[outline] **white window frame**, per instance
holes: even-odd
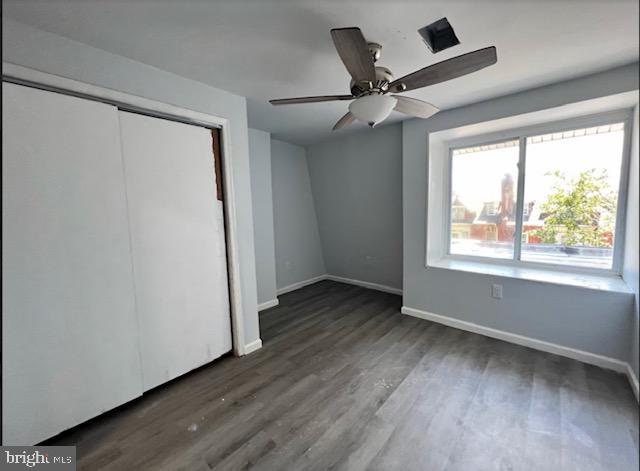
[[[631,108],[614,111],[590,115],[503,131],[447,141],[445,144],[447,157],[444,189],[445,193],[443,213],[444,219],[442,239],[445,245],[444,259],[468,261],[523,268],[531,268],[576,273],[611,275],[621,275],[624,244],[626,210],[633,115]],[[612,267],[608,269],[526,261],[520,260],[521,255],[526,159],[527,137],[605,125],[614,123],[623,123],[623,142],[613,252]],[[514,252],[512,258],[503,258],[455,254],[451,254],[451,225],[452,171],[453,151],[457,149],[493,144],[510,140],[519,141],[518,181],[516,203],[516,230],[514,238]]]

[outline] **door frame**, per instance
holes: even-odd
[[[237,214],[236,209],[236,202],[232,168],[233,164],[231,140],[224,137],[231,135],[231,122],[226,118],[207,114],[165,103],[47,73],[25,67],[3,62],[2,80],[8,82],[109,104],[113,105],[124,111],[130,111],[208,128],[218,128],[221,132],[221,156],[223,180],[225,224],[232,335],[233,352],[237,357],[247,353],[245,348],[244,323],[240,277]]]

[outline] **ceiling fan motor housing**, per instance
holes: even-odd
[[[352,79],[350,82],[350,89],[353,96],[358,97],[363,95],[377,93],[379,94],[388,92],[389,84],[395,79],[392,73],[388,68],[380,66],[375,66],[376,78],[376,82],[357,82]]]

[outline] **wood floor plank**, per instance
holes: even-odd
[[[225,357],[145,394],[142,398],[45,442],[52,445],[76,444],[80,470],[162,470],[172,471],[245,470],[386,470],[565,470],[638,470],[638,406],[624,376],[592,366],[400,314],[401,297],[331,281],[323,281],[281,296],[279,305],[259,314],[263,349],[242,358]]]
[[[436,368],[428,374],[425,382],[420,384],[419,393],[405,414],[396,418],[398,426],[387,444],[375,459],[371,469],[399,469],[416,470],[429,469],[438,470],[444,468],[463,430],[460,426],[475,394],[489,360],[490,351],[486,348],[487,340],[475,335],[466,342],[447,342],[446,352],[435,364]]]

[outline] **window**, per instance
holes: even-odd
[[[616,228],[620,231],[620,202],[624,199],[620,186],[625,140],[625,121],[600,122],[596,125],[556,129],[542,133],[521,133],[513,138],[485,144],[451,148],[449,205],[448,254],[454,257],[479,257],[509,261],[517,264],[566,266],[588,269],[617,270]]]
[[[465,211],[464,207],[460,206],[453,206],[452,209],[452,217],[454,221],[461,220],[465,219]]]
[[[514,254],[515,213],[513,199],[517,186],[517,168],[519,156],[519,144],[517,140],[470,148],[457,149],[452,151],[452,178],[451,185],[453,201],[457,201],[464,211],[475,216],[463,222],[456,220],[457,234],[461,233],[463,224],[467,226],[468,238],[459,238],[452,233],[450,239],[450,253],[455,254],[510,259]]]

